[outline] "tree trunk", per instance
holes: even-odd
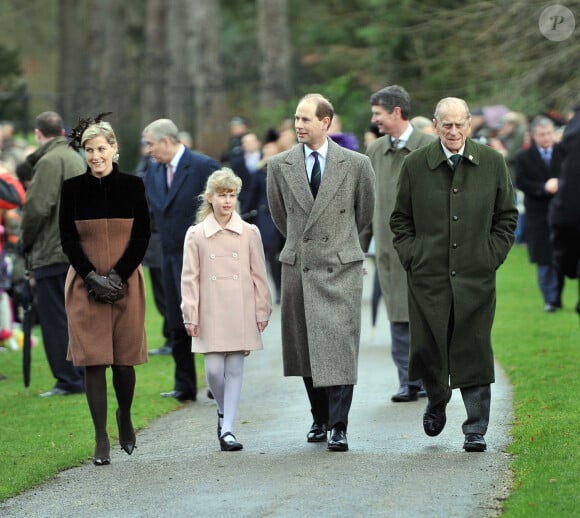
[[[81,102],[81,85],[83,48],[84,43],[80,12],[81,6],[78,0],[60,0],[58,20],[59,26],[59,62],[58,87],[59,95],[57,108],[67,126],[74,126],[78,120]]]
[[[167,54],[167,4],[165,0],[147,0],[144,24],[144,54],[141,73],[142,79],[141,104],[140,120],[142,128],[154,120],[167,116],[167,98],[166,94],[168,61]]]
[[[188,19],[191,2],[182,0],[169,0],[169,8],[167,20],[167,47],[169,59],[167,71],[166,110],[166,116],[175,122],[179,129],[185,131],[192,131],[193,99],[193,86],[191,76],[191,68],[189,64],[192,59],[188,50],[188,42],[191,38],[192,28]]]
[[[116,123],[118,132],[122,132],[124,125],[128,124],[131,116],[130,109],[132,92],[127,73],[127,41],[128,37],[126,23],[127,11],[126,0],[107,0],[99,2],[99,8],[106,12],[107,22],[100,28],[105,30],[104,38],[100,40],[102,51],[102,60],[100,64],[100,72],[102,93],[101,95],[102,103],[96,111],[113,111],[110,120]]]
[[[219,2],[212,0],[192,0],[189,5],[189,25],[193,28],[188,55],[191,56],[189,64],[190,75],[193,79],[194,91],[194,108],[192,112],[194,123],[194,146],[199,150],[211,156],[218,158],[227,146],[228,135],[226,97],[224,87],[223,71],[220,58],[220,39],[221,35]]]
[[[259,40],[261,56],[260,83],[260,100],[262,108],[269,108],[282,101],[287,101],[290,97],[291,88],[290,67],[290,58],[291,54],[290,45],[288,11],[287,0],[257,0],[259,31]]]

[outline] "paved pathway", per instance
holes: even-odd
[[[397,389],[396,370],[390,359],[388,325],[382,304],[376,329],[371,329],[370,302],[371,274],[366,277],[363,311],[363,325],[358,384],[355,391],[348,436],[350,451],[346,453],[327,452],[325,444],[307,444],[305,437],[310,421],[306,396],[301,379],[282,377],[280,342],[280,309],[276,306],[270,325],[264,334],[266,349],[248,356],[236,435],[244,445],[243,452],[221,453],[215,433],[215,403],[205,397],[155,421],[149,428],[138,433],[138,448],[130,458],[117,447],[112,453],[112,465],[100,469],[89,464],[60,473],[54,480],[0,504],[1,517],[125,517],[311,517],[467,517],[471,518],[496,516],[509,481],[509,457],[504,453],[512,420],[511,389],[498,367],[497,382],[492,387],[492,416],[487,438],[488,452],[466,454],[462,449],[461,422],[466,418],[459,391],[455,391],[448,407],[447,428],[436,438],[428,438],[421,429],[425,401],[393,404],[389,397]]]

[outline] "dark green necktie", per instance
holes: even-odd
[[[310,185],[311,190],[314,198],[316,198],[320,184],[321,180],[321,172],[320,163],[318,157],[318,152],[315,151],[311,153],[314,158],[314,164],[311,172]]]
[[[449,157],[453,165],[452,167],[454,171],[457,167],[462,158],[462,155],[460,154],[454,154]]]

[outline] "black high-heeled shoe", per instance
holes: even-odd
[[[96,466],[110,465],[110,445],[108,437],[103,439],[96,441],[95,449],[93,459],[93,464]]]
[[[130,425],[129,429],[124,429],[121,425],[120,413],[120,409],[117,409],[116,413],[116,417],[119,435],[119,443],[122,448],[127,454],[131,455],[136,447],[136,439],[135,432],[132,425],[129,420]]]
[[[228,432],[219,438],[221,451],[238,451],[243,449],[243,445],[236,440],[235,436],[230,432]]]
[[[221,434],[222,428],[220,421],[224,417],[223,414],[220,413],[218,408],[217,413],[218,417],[217,430],[217,436],[219,440],[221,438]]]

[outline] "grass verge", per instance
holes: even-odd
[[[17,351],[0,352],[0,372],[9,378],[0,382],[0,418],[2,437],[0,445],[0,501],[41,483],[55,476],[60,471],[92,460],[94,444],[94,431],[85,395],[72,395],[63,397],[39,398],[38,394],[52,388],[55,384],[40,339],[40,329],[36,328],[33,333],[38,339],[39,345],[32,350],[31,384],[27,393],[24,389],[22,371],[22,353]],[[136,367],[137,384],[132,414],[134,427],[141,430],[156,418],[177,408],[181,404],[175,400],[159,397],[159,392],[173,389],[174,363],[172,356],[154,356],[145,364]],[[149,348],[155,348],[163,345],[162,320],[154,305],[149,283],[147,281],[148,297],[146,324]],[[115,414],[117,404],[112,386],[110,369],[108,369],[108,428],[112,447],[118,447]],[[204,380],[202,355],[195,355],[200,383]]]
[[[525,248],[515,247],[498,273],[498,305],[494,330],[495,355],[506,371],[514,388],[515,419],[509,452],[514,455],[512,466],[514,477],[512,494],[504,504],[504,514],[507,518],[535,516],[550,517],[578,517],[578,499],[580,446],[575,441],[578,417],[577,395],[580,391],[580,379],[578,369],[578,347],[580,343],[580,323],[573,309],[577,299],[577,281],[568,281],[564,294],[564,310],[551,314],[545,314],[536,281],[536,268],[528,263]],[[85,396],[70,396],[42,400],[37,394],[52,387],[53,382],[42,347],[33,349],[32,379],[30,394],[25,393],[22,382],[20,352],[0,353],[0,371],[9,376],[8,380],[0,382],[0,417],[2,436],[0,444],[0,501],[49,479],[60,471],[90,461],[94,437]],[[142,429],[152,420],[176,408],[180,403],[159,397],[159,392],[170,389],[173,379],[173,361],[171,357],[152,357],[147,364],[137,367],[137,387],[134,408],[134,425]],[[152,303],[147,308],[147,330],[151,349],[162,344],[161,320]],[[112,437],[116,437],[114,393],[109,382],[109,430]],[[203,380],[202,358],[197,354],[199,379]]]
[[[508,450],[514,457],[512,467],[514,479],[512,493],[504,505],[505,518],[534,516],[551,517],[567,517],[578,516],[580,505],[579,489],[580,485],[580,445],[576,441],[578,429],[578,395],[580,391],[579,361],[580,323],[574,307],[578,299],[578,281],[566,280],[562,310],[555,313],[544,313],[542,299],[536,280],[536,266],[529,264],[526,249],[518,246],[512,250],[505,265],[498,272],[498,305],[493,334],[496,357],[507,373],[514,390],[514,402],[515,420],[512,431],[513,441]]]

